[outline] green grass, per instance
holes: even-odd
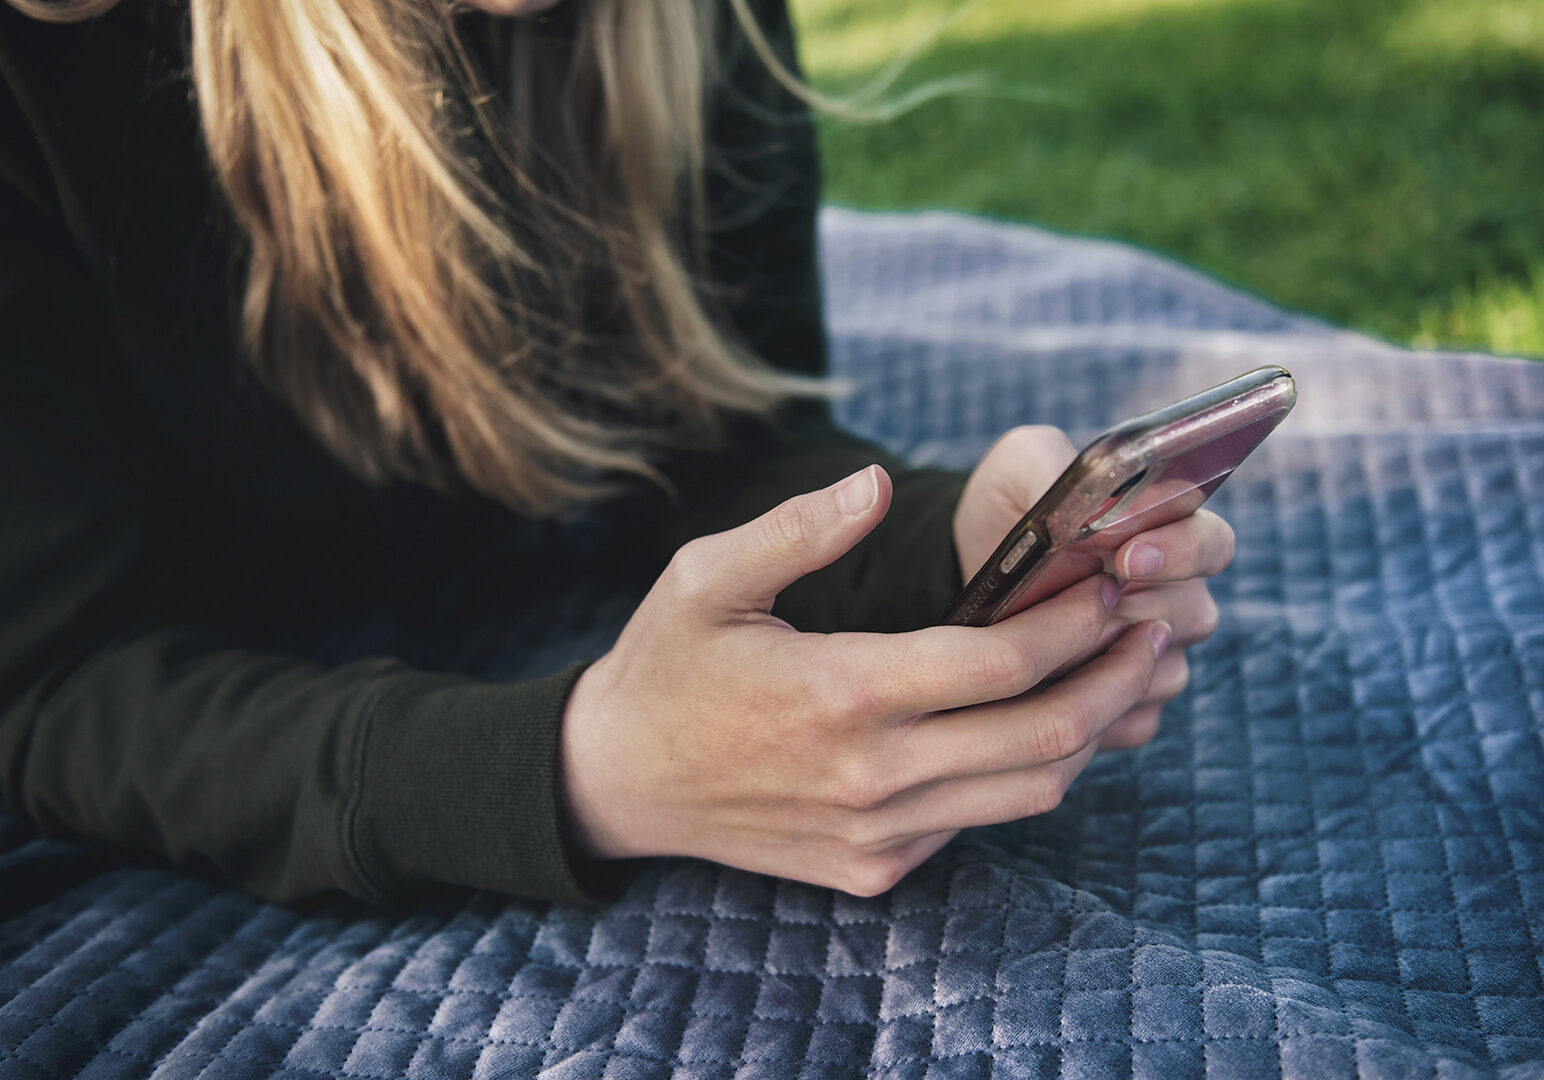
[[[867,126],[828,116],[820,122],[829,200],[874,208],[953,207],[1128,241],[1175,256],[1279,303],[1402,343],[1544,355],[1544,3],[1539,0],[979,0],[908,69],[896,93],[941,78],[977,73],[998,89],[994,96],[957,95],[930,102],[888,123]],[[793,0],[808,75],[821,90],[849,94],[904,49],[923,40],[965,0]]]

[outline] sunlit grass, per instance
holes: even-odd
[[[1544,63],[1544,35],[1539,32],[1544,16],[1544,6],[1536,0],[1482,0],[1478,2],[1455,2],[1451,0],[1427,0],[1411,7],[1391,23],[1386,41],[1393,51],[1411,56],[1462,55],[1484,50],[1525,54]]]
[[[980,74],[1002,95],[947,97],[882,126],[821,122],[830,199],[871,207],[953,207],[1118,238],[1167,252],[1286,305],[1396,340],[1543,354],[1544,179],[1544,1],[1501,0],[978,0],[907,72],[900,89],[966,73]],[[958,0],[793,0],[810,75],[822,88],[849,92],[960,9]]]
[[[1424,348],[1455,341],[1486,341],[1490,350],[1511,354],[1544,356],[1544,265],[1534,270],[1531,281],[1486,281],[1452,297],[1440,307],[1420,315],[1413,343]]]

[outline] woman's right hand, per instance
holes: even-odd
[[[1118,595],[1114,578],[1094,577],[991,627],[931,627],[905,634],[804,634],[770,614],[779,590],[844,554],[878,524],[890,506],[890,480],[876,465],[829,488],[797,497],[739,528],[693,541],[678,551],[611,649],[582,675],[569,699],[562,730],[562,775],[572,826],[582,847],[594,857],[690,856],[866,895],[882,893],[966,826],[1005,822],[1050,811],[1097,748],[1106,728],[1144,698],[1169,635],[1166,623],[1147,622],[1131,627],[1108,651],[1037,691],[1044,677],[1096,647]]]

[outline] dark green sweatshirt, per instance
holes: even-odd
[[[218,872],[265,898],[290,899],[335,889],[372,899],[397,898],[442,883],[548,898],[592,896],[605,868],[584,867],[564,838],[556,753],[564,703],[579,669],[517,685],[415,669],[389,656],[330,667],[305,660],[304,632],[354,618],[425,610],[445,569],[468,564],[490,536],[525,529],[527,559],[488,587],[519,604],[521,577],[551,575],[553,528],[471,496],[450,497],[405,484],[370,486],[347,474],[243,368],[234,336],[242,271],[239,240],[203,157],[186,60],[186,0],[125,0],[104,18],[64,27],[33,22],[0,2],[0,780],[7,805],[50,835],[92,839]],[[679,454],[665,465],[682,496],[641,491],[597,512],[619,524],[611,535],[644,570],[657,570],[685,539],[736,525],[784,499],[881,460],[897,479],[890,519],[852,554],[780,596],[776,612],[802,630],[905,629],[932,621],[959,585],[948,527],[960,479],[905,467],[835,428],[822,408],[797,407],[772,424],[738,422],[722,451]],[[800,372],[823,371],[824,346],[815,255],[816,159],[809,121],[775,85],[731,27],[718,50],[728,74],[712,108],[711,275],[737,330],[771,363]],[[763,26],[791,61],[791,32],[782,0],[756,4]],[[469,15],[462,27],[474,49],[496,24]]]

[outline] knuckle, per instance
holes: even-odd
[[[1139,718],[1132,723],[1129,735],[1129,745],[1134,747],[1147,745],[1154,739],[1159,729],[1160,715],[1156,710]]]
[[[1195,575],[1202,573],[1204,548],[1199,537],[1189,532],[1167,542],[1165,546],[1169,549],[1166,555],[1166,568],[1170,568],[1170,577],[1178,577],[1182,574]]]
[[[1133,706],[1145,696],[1153,685],[1158,672],[1159,662],[1150,648],[1144,647],[1138,650],[1134,662],[1123,666],[1121,683],[1119,688],[1121,709],[1122,713]]]
[[[679,599],[688,602],[706,598],[712,592],[713,570],[714,561],[709,549],[710,545],[704,537],[690,541],[681,547],[672,558],[666,570],[673,594]]]
[[[970,673],[975,684],[1004,697],[1026,690],[1040,680],[1035,675],[1037,668],[1035,652],[1028,643],[1016,638],[1000,637],[981,648],[971,659],[975,669]]]
[[[1032,753],[1037,760],[1045,762],[1059,761],[1075,754],[1087,744],[1092,721],[1087,709],[1083,705],[1069,703],[1052,712],[1030,728],[1032,740]]]
[[[781,503],[770,512],[767,522],[767,530],[772,543],[781,549],[798,550],[806,547],[817,533],[818,524],[814,510],[805,499],[794,498]]]
[[[1188,684],[1190,676],[1189,664],[1182,652],[1175,652],[1171,657],[1167,655],[1161,670],[1155,677],[1149,692],[1153,696],[1166,701],[1180,694]]]
[[[1091,748],[1089,753],[1082,754],[1059,763],[1060,779],[1059,777],[1060,790],[1063,794],[1067,791],[1089,763],[1093,755],[1092,751],[1097,748]]]
[[[884,714],[886,704],[884,695],[876,685],[864,678],[855,678],[848,681],[832,694],[835,704],[833,711],[838,721],[846,727],[865,727],[873,723],[876,718]]]
[[[860,857],[868,857],[880,853],[889,847],[894,839],[889,828],[880,820],[878,815],[868,811],[856,811],[842,824],[842,841],[849,852]]]
[[[852,756],[833,769],[825,801],[840,809],[862,813],[872,811],[881,806],[893,796],[895,789],[883,770],[874,767],[867,762]],[[854,834],[861,829],[872,829],[871,823],[859,821],[848,832]],[[866,840],[873,838],[865,833]]]
[[[1218,533],[1221,556],[1221,560],[1224,566],[1230,562],[1234,556],[1236,539],[1234,530],[1228,521],[1212,512],[1211,516],[1215,521]]]
[[[1062,803],[1066,788],[1059,777],[1054,781],[1033,783],[1026,786],[1021,804],[1022,818],[1035,817],[1050,813],[1058,808]]]
[[[1203,591],[1200,606],[1195,632],[1197,636],[1196,640],[1203,640],[1211,636],[1219,626],[1220,620],[1220,611],[1217,604],[1208,591]]]
[[[1069,643],[1075,645],[1079,651],[1092,647],[1099,639],[1109,618],[1109,614],[1099,590],[1094,588],[1081,602],[1074,605],[1069,613],[1067,630]]]
[[[1160,726],[1161,705],[1154,704],[1138,708],[1122,717],[1112,726],[1102,742],[1101,749],[1127,749],[1145,745],[1155,737]]]
[[[1195,527],[1188,535],[1189,546],[1192,550],[1191,558],[1195,560],[1197,572],[1206,575],[1218,574],[1232,561],[1235,550],[1235,535],[1230,523],[1209,509],[1203,508],[1195,512]],[[1200,565],[1203,551],[1206,555],[1205,565]]]
[[[847,870],[839,887],[850,894],[863,897],[874,897],[887,892],[895,886],[905,874],[907,868],[901,860],[891,855],[879,855],[856,860]]]
[[[1145,745],[1155,737],[1159,728],[1161,709],[1156,707],[1138,711],[1130,718],[1128,734],[1130,743],[1134,745]]]

